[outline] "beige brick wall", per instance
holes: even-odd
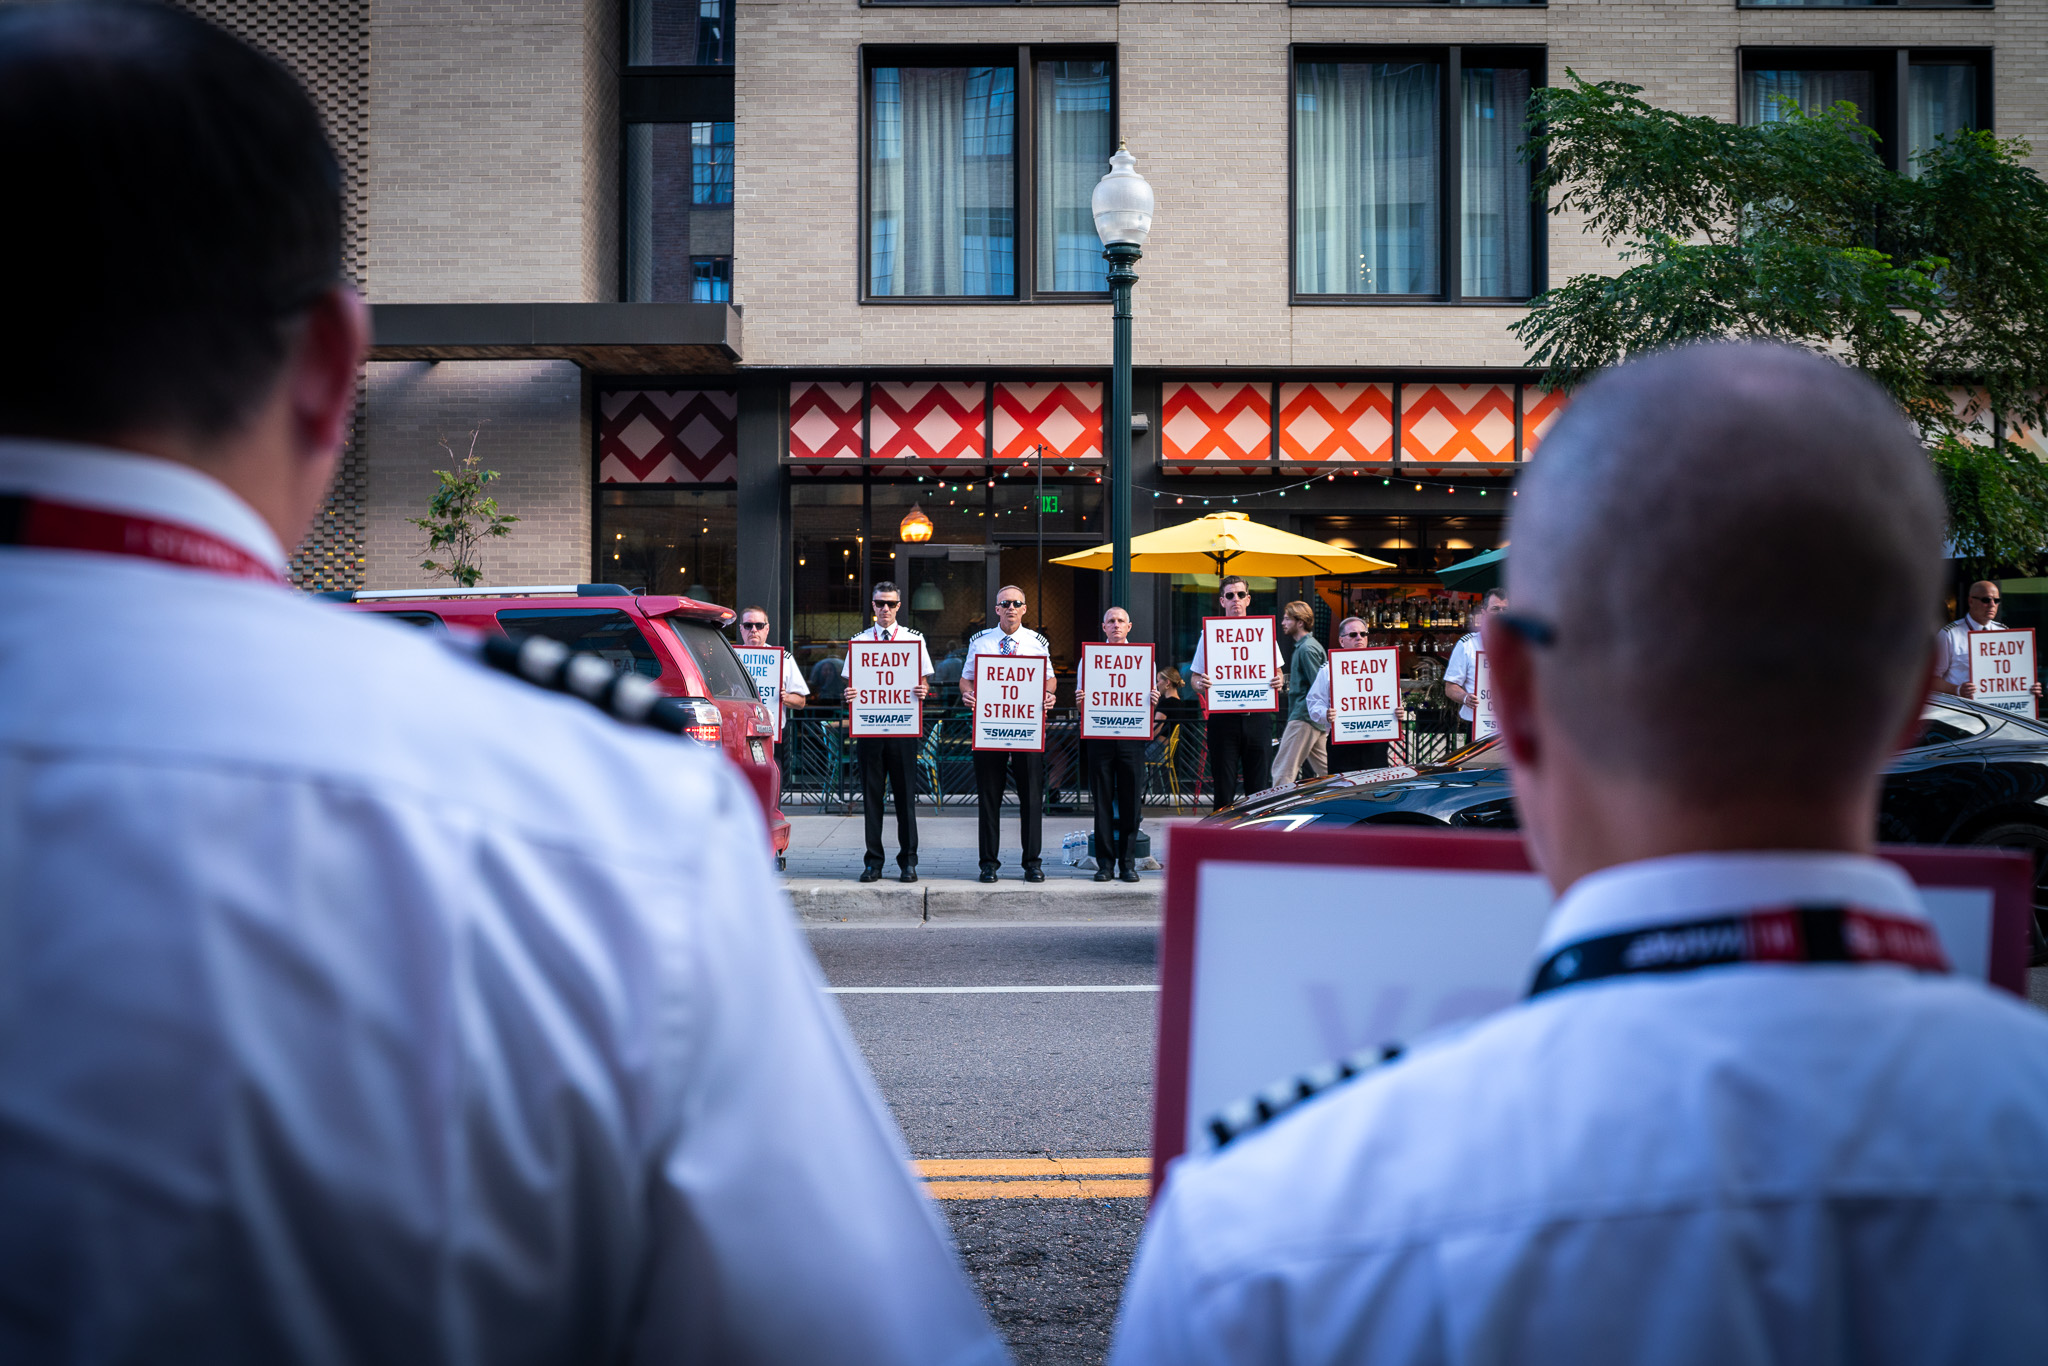
[[[1135,358],[1141,366],[1514,366],[1525,357],[1504,329],[1520,312],[1509,308],[1288,306],[1286,53],[1290,43],[1545,43],[1553,81],[1570,66],[1588,79],[1628,79],[1659,104],[1726,118],[1735,117],[1737,50],[1744,45],[1995,47],[1996,129],[2036,142],[2035,165],[2048,166],[2048,0],[2005,0],[1992,11],[1741,10],[1728,0],[1555,0],[1546,8],[1293,8],[1273,0],[1125,0],[1119,8],[860,9],[850,0],[741,0],[738,26],[735,298],[745,304],[748,365],[1107,364],[1109,339],[1102,306],[859,304],[858,50],[861,43],[1114,42],[1119,46],[1120,127],[1158,196],[1158,220],[1139,272]],[[1550,280],[1612,267],[1612,256],[1570,220],[1551,220]]]
[[[452,466],[437,442],[444,439],[462,455],[472,428],[482,425],[477,449],[485,467],[502,475],[490,487],[502,510],[524,519],[483,553],[484,584],[581,582],[588,574],[591,549],[590,441],[580,370],[571,362],[385,362],[369,366],[367,449],[374,473],[368,496],[367,566],[362,587],[411,588],[440,584],[417,567],[426,556],[424,533],[404,520],[421,515],[438,483],[433,470]]]
[[[558,302],[614,299],[617,285],[617,25],[614,0],[377,0],[370,18],[370,278],[375,302]]]

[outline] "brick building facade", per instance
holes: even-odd
[[[518,528],[486,553],[487,583],[606,579],[771,606],[779,636],[809,661],[858,623],[868,583],[894,575],[940,647],[979,620],[997,583],[1021,581],[1065,654],[1100,607],[1101,581],[1043,561],[1104,538],[1100,414],[1111,340],[1105,297],[1074,287],[1076,167],[1125,140],[1158,198],[1136,297],[1136,529],[1229,507],[1396,561],[1369,600],[1425,589],[1431,569],[1497,543],[1514,472],[1553,411],[1506,330],[1528,293],[1611,261],[1571,218],[1515,218],[1512,166],[1484,152],[1528,85],[1578,75],[1634,82],[1656,103],[1735,120],[1775,93],[1811,100],[1857,95],[1894,155],[1941,127],[1972,124],[2032,140],[2048,165],[2048,0],[1968,4],[1754,4],[1725,0],[1552,0],[1551,4],[1194,2],[915,4],[825,0],[193,0],[191,6],[283,56],[315,89],[348,165],[351,265],[377,309],[379,342],[343,484],[295,568],[307,584],[420,587],[418,515],[447,456],[472,430]],[[1141,575],[1137,633],[1184,660],[1206,584]],[[1359,585],[1256,584],[1265,602],[1316,591],[1334,609]],[[937,523],[931,543],[899,542],[898,525],[913,502]]]

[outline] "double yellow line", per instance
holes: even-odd
[[[1150,1160],[1143,1158],[1072,1158],[1033,1157],[996,1159],[926,1159],[913,1162],[933,1199],[1061,1199],[1146,1197],[1149,1193]]]

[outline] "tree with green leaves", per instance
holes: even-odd
[[[463,588],[475,587],[481,577],[480,546],[487,539],[505,537],[520,517],[500,512],[496,499],[485,494],[486,485],[500,477],[498,471],[482,469],[476,449],[481,428],[471,430],[467,453],[457,462],[451,444],[444,439],[438,443],[457,468],[435,470],[440,485],[429,502],[427,517],[407,520],[427,532],[429,556],[420,567],[431,574],[444,575]],[[448,552],[446,563],[430,557],[434,552]]]
[[[1606,246],[1619,246],[1620,273],[1579,275],[1539,296],[1511,330],[1545,371],[1544,387],[1568,389],[1594,371],[1637,353],[1705,339],[1769,339],[1804,346],[1858,367],[1886,389],[1921,430],[1947,494],[1955,552],[1979,573],[2038,571],[2048,544],[2048,466],[2006,437],[2016,428],[2048,429],[2048,185],[2026,165],[2027,143],[1964,130],[1915,155],[1906,174],[1889,170],[1877,155],[1878,138],[1847,101],[1813,113],[1782,100],[1774,122],[1738,125],[1657,108],[1623,82],[1589,83],[1568,71],[1569,84],[1535,92],[1527,154],[1539,168],[1534,184],[1556,214],[1576,213]]]

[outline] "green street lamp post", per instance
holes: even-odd
[[[1113,368],[1108,417],[1112,559],[1109,603],[1131,612],[1131,514],[1132,290],[1138,278],[1134,268],[1151,227],[1155,199],[1151,187],[1135,170],[1135,160],[1122,143],[1111,159],[1111,171],[1097,183],[1091,201],[1092,215],[1104,248],[1113,307]]]

